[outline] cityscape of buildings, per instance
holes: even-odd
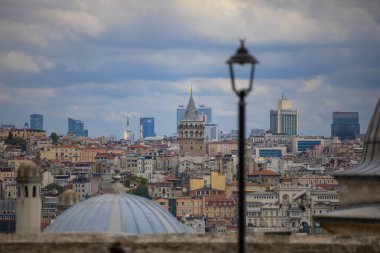
[[[237,232],[238,154],[238,134],[236,129],[228,133],[219,132],[219,125],[212,121],[212,108],[202,105],[197,107],[191,92],[187,106],[178,106],[177,111],[178,134],[161,137],[155,134],[155,117],[140,117],[140,134],[131,132],[127,117],[123,140],[105,137],[89,138],[83,121],[68,117],[68,134],[48,135],[43,129],[43,114],[30,115],[30,128],[16,128],[11,125],[2,125],[0,131],[0,233],[13,233],[16,229],[16,205],[21,185],[16,179],[18,166],[26,160],[33,160],[41,167],[41,183],[31,186],[33,196],[39,192],[42,201],[30,203],[41,215],[40,226],[33,224],[42,230],[47,229],[62,213],[59,195],[67,191],[73,191],[80,202],[111,192],[115,171],[120,170],[120,181],[127,192],[150,198],[169,212],[194,233],[233,233]],[[339,208],[338,185],[332,174],[357,165],[363,154],[363,137],[360,133],[358,112],[333,112],[330,137],[299,135],[299,119],[298,110],[292,107],[291,100],[281,98],[276,110],[270,110],[270,129],[252,129],[245,143],[247,155],[246,160],[246,227],[248,232],[280,232],[318,234],[323,232],[321,227],[313,221],[313,215],[328,213]]]

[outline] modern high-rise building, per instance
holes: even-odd
[[[181,120],[183,119],[185,115],[186,109],[184,105],[179,105],[177,108],[177,131]]]
[[[332,119],[333,121],[331,125],[331,136],[334,137],[340,137],[338,138],[342,140],[349,139],[353,139],[357,138],[360,133],[359,114],[358,112],[333,112],[332,115]]]
[[[71,118],[68,118],[68,133],[71,134],[75,134],[75,136],[86,137],[88,137],[88,130],[86,129],[84,129],[84,123],[83,121]]]
[[[197,107],[197,112],[201,117],[203,122],[206,123],[212,123],[212,109],[211,107],[207,107],[204,105],[199,105],[198,109]]]
[[[30,129],[43,130],[43,115],[41,114],[31,114],[30,117]]]
[[[154,122],[154,118],[152,117],[141,117],[140,120],[140,128],[142,127],[143,136],[142,136],[143,138],[150,137],[154,137],[156,136],[155,131]]]
[[[298,110],[292,108],[292,104],[291,100],[282,98],[278,100],[277,110],[270,110],[270,131],[273,133],[281,133],[286,134],[291,136],[294,135],[298,135],[298,131],[299,127],[298,126],[299,122],[298,118],[299,118]]]

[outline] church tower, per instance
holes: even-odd
[[[202,160],[205,155],[204,125],[202,120],[200,116],[198,115],[191,91],[190,93],[190,97],[185,113],[184,118],[180,122],[178,127],[179,139],[179,157],[202,157]]]
[[[29,161],[25,161],[20,164],[18,168],[18,173],[16,179],[18,186],[18,196],[16,204],[16,234],[36,234],[40,233],[41,228],[41,198],[40,194],[41,190],[41,177],[40,168],[33,162]]]

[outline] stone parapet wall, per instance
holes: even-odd
[[[118,250],[122,249],[127,253],[169,253],[173,252],[200,253],[224,253],[237,252],[237,244],[236,235],[222,235],[218,236],[206,235],[162,235],[140,236],[117,235],[103,234],[50,234],[28,235],[4,234],[0,236],[0,252],[6,252],[19,253],[23,252],[34,253],[63,253],[67,252],[72,253],[91,253],[95,252],[102,253],[111,252],[111,248],[116,252],[124,252]],[[347,252],[361,252],[365,253],[380,252],[380,235],[363,237],[353,236],[298,236],[294,235],[290,236],[271,236],[258,234],[260,235],[249,235],[247,238],[246,252],[263,253],[305,253],[309,252],[316,253],[323,253],[332,252],[336,253]]]

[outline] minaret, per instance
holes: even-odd
[[[126,130],[124,132],[124,140],[128,141],[129,143],[130,141],[130,132],[129,121],[129,117],[127,117],[127,123]]]
[[[40,194],[41,190],[41,174],[40,169],[36,163],[30,161],[26,161],[19,164],[16,180],[18,184],[18,196],[16,204],[16,234],[36,234],[40,233],[41,229],[41,198]]]

